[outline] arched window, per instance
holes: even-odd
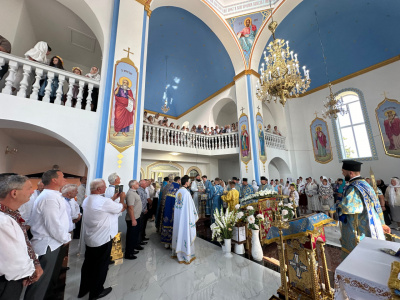
[[[368,160],[377,159],[377,155],[369,121],[368,114],[365,105],[362,92],[355,89],[347,89],[341,91],[336,94],[336,99],[342,99],[344,108],[349,112],[343,116],[339,114],[337,119],[333,120],[337,147],[340,160],[347,159]]]

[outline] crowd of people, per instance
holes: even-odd
[[[233,123],[229,125],[221,126],[217,125],[213,126],[202,125],[200,124],[197,126],[193,124],[191,128],[184,126],[177,125],[173,122],[169,122],[169,120],[166,116],[162,117],[157,112],[154,116],[147,111],[144,111],[143,121],[145,125],[146,124],[156,125],[173,129],[194,133],[208,135],[215,135],[234,132],[238,132],[238,122]],[[282,136],[276,125],[272,131],[271,129],[271,125],[265,126],[265,131]]]
[[[45,41],[39,41],[34,47],[30,49],[24,54],[25,59],[50,66],[51,67],[64,70],[64,63],[62,58],[58,55],[52,56],[48,61],[48,56],[52,53],[52,49]],[[20,88],[20,85],[24,75],[23,66],[19,66],[15,76],[12,88],[12,92],[16,94]],[[55,74],[50,87],[50,102],[53,104],[56,98],[59,85],[58,75]],[[48,82],[48,78],[46,74],[44,74],[39,83],[38,99],[42,100],[45,95]],[[7,53],[11,53],[11,43],[4,37],[0,35],[0,51]],[[94,66],[84,76],[99,82],[101,78],[100,76],[98,67]],[[98,99],[98,88],[94,86],[91,96],[91,110],[96,112]],[[78,82],[74,84],[72,91],[72,106],[75,107],[76,105],[79,93],[79,84]],[[86,105],[86,99],[88,95],[88,88],[84,86],[82,93],[81,109],[85,109]],[[9,69],[9,65],[5,64],[0,71],[0,80],[7,78],[7,73]],[[32,71],[28,79],[28,87],[32,87],[36,80],[35,73]],[[73,67],[71,72],[77,75],[83,76],[83,70],[78,67]],[[61,99],[63,106],[68,98],[63,88]]]

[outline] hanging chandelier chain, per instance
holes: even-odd
[[[317,30],[321,47],[323,56],[324,64],[325,65],[326,77],[329,84],[330,82],[328,71],[327,62],[325,54],[325,50],[323,44],[321,36],[320,28],[317,13],[315,9],[315,15],[317,27]]]

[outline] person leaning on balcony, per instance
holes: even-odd
[[[50,101],[53,104],[55,100],[57,95],[56,93],[59,85],[58,76],[56,75],[55,74],[53,80],[51,84]],[[49,65],[49,66],[64,70],[62,57],[58,56],[55,56],[51,58]],[[39,92],[39,101],[43,98],[45,94],[45,90],[47,86],[48,80],[47,75],[43,81],[41,81],[41,86]]]
[[[87,77],[93,80],[100,82],[101,78],[98,67],[94,66],[92,66],[89,73],[88,73],[84,76]],[[92,91],[91,98],[92,98],[91,105],[91,110],[96,112],[98,100],[99,89],[98,87],[94,87]],[[86,88],[85,87],[84,97],[82,103],[82,107],[85,107],[86,105],[86,101],[88,93],[88,89]]]
[[[273,134],[275,134],[281,136],[281,134],[279,130],[278,131],[277,126],[274,126]]]
[[[11,53],[11,44],[7,39],[0,35],[0,51],[3,52],[7,53]],[[7,72],[9,67],[8,64],[6,64],[2,66],[0,72],[0,81],[3,77]]]
[[[270,133],[271,133],[271,126],[269,123],[266,129],[267,132]]]
[[[77,81],[76,84],[74,84],[72,92],[72,107],[75,107],[77,102],[77,97],[79,93],[79,85]],[[73,67],[72,70],[73,73],[77,75],[82,75],[82,69],[81,69],[78,67]]]
[[[47,64],[48,60],[47,59],[47,55],[49,55],[52,50],[50,46],[45,42],[41,41],[35,44],[35,46],[29,50],[24,54],[25,58],[32,61],[40,63]],[[23,66],[21,65],[18,69],[15,75],[15,79],[12,86],[13,92],[14,92],[19,89],[20,85],[21,80],[22,82],[23,76]],[[35,72],[31,72],[30,76],[28,78],[28,87],[31,87],[34,81],[35,77]]]

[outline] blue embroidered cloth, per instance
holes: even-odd
[[[290,221],[289,222],[290,227],[287,229],[283,229],[283,238],[286,239],[297,237],[303,232],[304,236],[314,231],[317,227],[324,226],[334,226],[336,225],[335,221],[323,213],[317,213],[319,214],[314,214],[303,218]],[[274,242],[279,239],[279,231],[277,227],[272,226],[269,231],[267,235],[267,239],[268,243]]]

